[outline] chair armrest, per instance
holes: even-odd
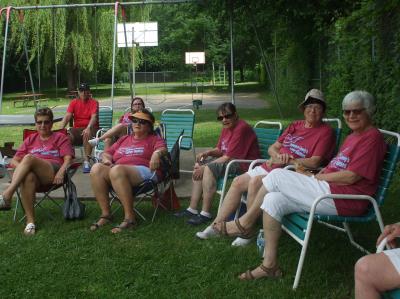
[[[257,160],[253,160],[249,166],[249,170],[254,168],[256,165],[264,163],[269,160],[267,159],[255,159]]]

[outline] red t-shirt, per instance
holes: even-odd
[[[223,154],[233,159],[245,159],[252,160],[260,158],[260,152],[257,137],[252,127],[242,120],[238,120],[238,121],[235,127],[227,129],[228,128],[223,128],[217,145],[217,148],[223,152]],[[241,167],[243,171],[246,171],[248,167],[248,164],[242,164]]]
[[[99,105],[97,101],[91,98],[87,99],[89,100],[84,101],[80,99],[75,99],[71,101],[67,109],[67,113],[72,113],[74,121],[73,128],[82,128],[87,127],[91,118],[92,114],[98,114],[98,107]],[[94,128],[99,128],[98,117]]]
[[[360,134],[352,133],[346,138],[337,155],[324,170],[324,173],[330,173],[345,170],[351,171],[362,177],[359,181],[351,185],[338,185],[333,183],[329,183],[330,189],[332,194],[360,194],[372,196],[376,192],[379,180],[380,173],[386,151],[386,145],[383,137],[377,128],[371,128]],[[334,199],[335,205],[339,215],[348,216],[355,216],[365,214],[370,202],[362,200],[352,200]]]
[[[120,117],[119,122],[120,123],[125,125],[129,125],[133,123],[132,122],[130,118],[128,117],[132,115],[132,113],[131,112],[127,112],[125,113]]]
[[[333,130],[328,124],[324,123],[317,127],[310,128],[306,128],[304,119],[292,122],[277,140],[282,145],[278,153],[282,154],[286,153],[292,155],[295,159],[300,158],[309,158],[313,156],[321,156],[325,162],[329,161],[332,157],[335,147],[335,136]],[[274,165],[270,167],[265,163],[261,166],[269,172],[273,169],[283,167],[279,165]]]
[[[149,167],[149,163],[152,155],[154,151],[160,148],[167,148],[164,140],[157,135],[149,135],[144,139],[137,139],[132,135],[127,135],[118,139],[118,141],[111,146],[106,152],[112,156],[113,161],[115,164],[132,165],[140,165],[144,166]]]
[[[60,165],[64,162],[63,157],[69,155],[74,157],[74,150],[72,146],[68,137],[64,134],[57,132],[53,132],[49,139],[45,140],[41,140],[38,133],[33,134],[26,138],[15,154],[15,156],[23,158],[26,154],[31,154],[37,157],[59,165]]]

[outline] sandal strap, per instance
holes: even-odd
[[[237,227],[242,235],[246,235],[248,233],[245,228],[241,225],[239,218],[237,218],[236,220],[235,218],[235,223]]]
[[[103,219],[110,221],[114,220],[113,219],[112,215],[107,215],[105,216],[101,216],[98,218]]]
[[[250,269],[248,269],[245,273],[245,279],[248,280],[254,280],[255,278],[252,274]]]
[[[272,268],[268,268],[262,264],[259,267],[262,271],[266,273],[268,277],[281,277],[282,275],[282,271],[280,267],[276,266]]]
[[[223,221],[221,224],[221,232],[223,236],[228,236],[228,234],[226,226],[226,221]]]

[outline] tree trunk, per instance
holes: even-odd
[[[68,64],[67,65],[67,85],[68,91],[77,90],[77,84],[76,86],[77,78],[77,69],[72,65],[74,64],[70,63]]]
[[[241,64],[239,67],[240,75],[240,82],[244,82],[245,81],[244,72],[244,68]]]

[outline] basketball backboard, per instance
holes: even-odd
[[[185,52],[185,64],[205,64],[205,52]]]
[[[158,22],[135,22],[133,23],[125,23],[126,31],[126,36],[127,40],[125,43],[124,25],[121,23],[117,24],[117,41],[118,47],[126,47],[126,43],[128,47],[132,47],[134,41],[135,46],[145,47],[146,46],[158,46]]]

